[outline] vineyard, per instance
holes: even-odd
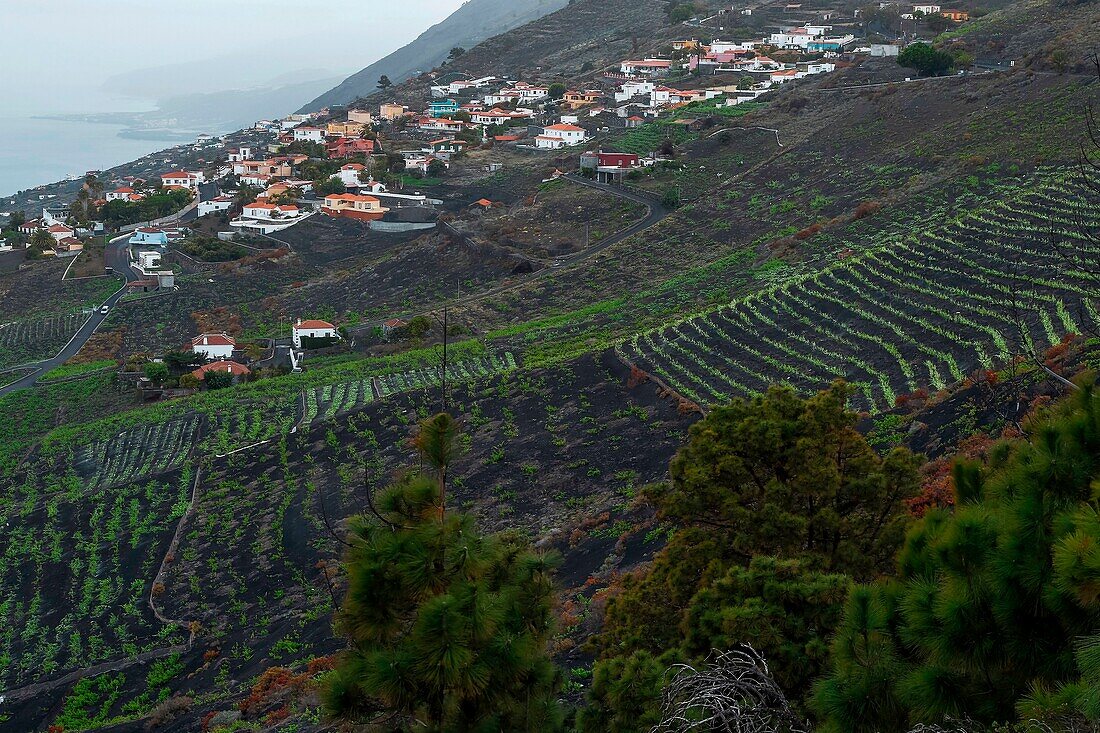
[[[51,357],[58,353],[84,323],[87,319],[87,315],[76,313],[65,315],[56,315],[21,321],[0,324],[0,369],[36,361]]]
[[[686,397],[704,404],[762,392],[771,384],[783,381],[803,390],[819,388],[842,374],[860,390],[862,407],[873,411],[893,407],[898,396],[922,388],[939,389],[978,369],[990,370],[1006,363],[1013,353],[1041,353],[1066,335],[1100,323],[1095,298],[1099,292],[1094,275],[1077,268],[1063,254],[1070,247],[1081,261],[1099,255],[1080,229],[1100,225],[1100,208],[1079,193],[1081,187],[1068,178],[1048,178],[1044,183],[938,228],[897,240],[706,313],[635,336],[620,347],[623,356],[657,375]],[[1066,247],[1051,246],[1052,231]]]
[[[73,471],[63,475],[42,471],[29,471],[24,482],[0,489],[0,688],[9,689],[56,674],[59,670],[79,668],[109,659],[129,656],[176,641],[173,631],[155,620],[146,605],[150,579],[155,573],[177,521],[186,508],[191,479],[187,469],[153,481],[122,483],[110,491],[91,490]]]
[[[81,446],[75,450],[72,459],[73,470],[88,489],[99,489],[130,482],[178,468],[190,450],[198,424],[198,417],[191,416],[170,422],[147,424],[119,434],[113,438]]]
[[[327,419],[357,409],[375,400],[399,393],[432,387],[440,383],[440,370],[426,367],[381,376],[329,385],[308,390],[305,394],[305,422]],[[452,363],[447,367],[447,378],[449,382],[466,382],[516,369],[516,361],[511,351]]]

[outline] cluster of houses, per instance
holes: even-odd
[[[45,231],[53,240],[52,246],[42,249],[41,254],[46,257],[75,257],[84,249],[80,237],[93,235],[97,230],[94,224],[87,228],[79,228],[65,223],[68,219],[68,209],[63,206],[49,206],[42,209],[42,217],[26,221],[17,227],[17,231],[29,238],[39,231]]]
[[[185,348],[203,362],[189,373],[201,384],[210,373],[228,373],[233,382],[250,376],[249,361],[243,350],[239,348],[236,339],[224,332],[209,332],[193,337]],[[299,319],[291,327],[290,348],[286,350],[289,366],[294,370],[298,370],[302,351],[313,346],[335,344],[341,339],[340,333],[334,324],[318,319]]]

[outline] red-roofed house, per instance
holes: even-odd
[[[350,163],[342,166],[337,175],[346,187],[357,187],[361,185],[360,174],[367,169],[363,164],[357,163]]]
[[[629,60],[621,62],[620,69],[621,73],[626,74],[640,74],[649,75],[667,73],[670,69],[672,64],[672,60],[662,59],[644,59],[642,60]]]
[[[200,381],[205,380],[207,374],[214,372],[221,372],[230,374],[234,379],[248,375],[251,373],[249,369],[243,365],[235,362],[224,360],[221,360],[205,364],[192,371],[190,374]]]
[[[221,360],[230,358],[236,346],[235,340],[224,332],[220,333],[204,333],[191,339],[191,350],[209,360]]]
[[[388,320],[383,323],[383,336],[388,338],[396,331],[408,325],[406,321],[398,318],[394,318]]]
[[[532,116],[529,112],[512,112],[496,108],[486,111],[471,113],[471,121],[478,124],[489,125],[505,125],[512,120],[526,119]]]
[[[161,179],[163,187],[168,188],[179,188],[194,189],[205,180],[203,172],[173,171],[161,175]]]
[[[143,195],[136,192],[133,188],[126,186],[122,186],[105,194],[105,198],[107,202],[118,200],[133,201],[142,199]]]
[[[325,321],[313,319],[309,320],[298,319],[294,326],[292,326],[292,342],[296,348],[302,348],[302,338],[321,339],[325,339],[340,338],[334,325]]]
[[[56,224],[49,227],[47,230],[57,243],[64,239],[74,237],[75,231],[66,225]]]
[[[326,147],[326,151],[329,158],[347,158],[352,156],[361,154],[370,156],[373,152],[375,144],[373,140],[354,138],[341,137],[329,143]]]
[[[587,133],[584,128],[566,123],[560,123],[544,127],[542,134],[535,137],[536,148],[547,149],[556,149],[584,142],[587,137]]]
[[[597,180],[604,182],[614,182],[621,181],[625,173],[642,165],[639,156],[631,153],[609,152],[599,150],[582,153],[579,160],[579,165],[582,170],[591,170],[595,172]]]
[[[293,129],[292,133],[294,141],[301,141],[323,143],[325,139],[325,130],[321,128],[305,125]]]
[[[372,196],[347,193],[343,194],[332,194],[325,197],[322,212],[330,216],[339,216],[367,221],[380,219],[389,209],[382,206],[379,199]]]

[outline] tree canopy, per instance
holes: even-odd
[[[646,495],[656,504],[658,519],[674,532],[647,571],[624,578],[621,590],[611,599],[597,647],[603,659],[598,665],[584,730],[616,729],[612,721],[622,719],[622,731],[644,730],[641,715],[623,712],[640,706],[653,714],[660,670],[677,660],[702,658],[715,648],[728,649],[749,640],[773,665],[777,680],[793,698],[801,699],[828,662],[828,636],[837,623],[852,579],[869,580],[888,568],[908,524],[903,501],[917,492],[919,460],[901,448],[879,458],[855,427],[856,416],[845,407],[852,389],[839,381],[829,389],[803,400],[787,387],[774,387],[765,395],[719,407],[691,428],[689,439],[671,463],[669,484],[650,488]]]
[[[905,48],[898,56],[897,61],[898,65],[916,69],[923,76],[938,76],[947,72],[955,63],[954,57],[948,52],[936,49],[929,44],[922,42],[916,42]]]
[[[1025,440],[1000,445],[983,464],[959,462],[954,469],[955,509],[932,508],[908,535],[897,559],[898,576],[853,589],[832,647],[832,673],[817,685],[814,704],[829,731],[871,731],[903,728],[912,722],[935,722],[951,715],[989,724],[1023,717],[1076,719],[1081,730],[1100,720],[1100,525],[1100,397],[1088,386],[1065,404],[1031,425]]]

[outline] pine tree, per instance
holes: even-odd
[[[348,589],[336,623],[350,643],[326,687],[326,707],[334,718],[362,722],[381,721],[398,728],[437,731],[511,730],[550,731],[560,727],[561,715],[554,697],[560,678],[545,650],[551,629],[553,558],[535,554],[517,534],[480,535],[471,516],[446,511],[445,496],[448,469],[454,457],[457,428],[451,416],[442,413],[423,422],[413,444],[418,450],[422,470],[399,479],[378,496],[373,515],[357,517],[351,524],[346,562]]]
[[[776,678],[797,706],[828,662],[828,640],[853,579],[867,580],[888,569],[908,523],[903,501],[917,492],[919,459],[900,449],[880,458],[855,428],[856,415],[846,408],[851,389],[840,381],[818,395],[802,400],[790,388],[772,388],[766,395],[716,408],[692,428],[689,440],[670,464],[670,483],[647,491],[662,521],[675,529],[669,542],[646,571],[626,577],[607,607],[604,628],[596,643],[602,658],[595,670],[596,679],[613,667],[634,679],[605,685],[603,694],[594,688],[590,711],[583,720],[639,719],[615,707],[621,704],[653,711],[659,702],[659,686],[654,693],[642,659],[659,659],[662,664],[703,658],[713,649],[730,649],[749,642],[769,661]]]
[[[1100,524],[1095,517],[1100,473],[1100,398],[1087,386],[1053,413],[1032,425],[1026,440],[997,446],[985,465],[958,463],[954,475],[956,506],[954,512],[934,508],[912,529],[898,557],[899,578],[853,590],[833,646],[832,673],[816,687],[815,706],[831,731],[895,730],[906,722],[936,722],[948,716],[966,716],[983,724],[1012,720],[1022,712],[1078,715],[1100,722],[1100,707],[1090,680],[1096,680],[1099,653],[1090,641],[1100,632]]]

